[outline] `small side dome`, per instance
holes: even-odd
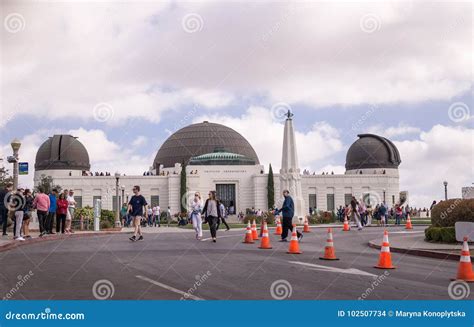
[[[77,138],[70,135],[55,135],[44,142],[39,148],[36,155],[35,166],[35,170],[39,171],[42,170],[90,170],[90,165],[89,156],[87,150],[82,143],[77,140]]]
[[[389,169],[393,168],[397,169],[401,162],[399,151],[395,145],[389,140],[381,136],[370,134],[358,134],[359,139],[351,145],[346,156],[346,170],[368,169],[373,168],[371,169],[384,168]]]

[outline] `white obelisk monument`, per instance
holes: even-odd
[[[305,205],[302,193],[301,178],[298,160],[295,136],[292,118],[294,114],[288,111],[287,118],[285,122],[282,157],[282,162],[280,172],[280,191],[289,190],[291,196],[294,202],[295,210],[295,215],[293,219],[293,223],[302,223],[305,215]]]

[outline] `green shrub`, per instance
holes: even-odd
[[[440,230],[441,241],[445,243],[455,243],[456,241],[455,232],[455,228],[453,227],[445,227]]]
[[[431,242],[456,243],[455,232],[455,228],[453,227],[439,227],[431,226],[426,229],[425,230],[425,240]]]
[[[436,227],[453,227],[457,221],[461,221],[474,222],[474,199],[450,199],[439,203],[433,207],[431,215],[432,225]]]
[[[100,220],[101,228],[109,228],[113,227],[115,224],[115,212],[110,210],[102,209],[101,211],[101,215]],[[102,227],[102,225],[104,222],[104,225],[110,225],[111,227]]]
[[[100,222],[100,229],[108,229],[113,228],[114,224],[110,223],[110,221],[106,220],[104,220]]]
[[[333,212],[329,211],[320,211],[315,214],[308,216],[308,220],[310,224],[326,224],[335,222],[336,218],[336,216]]]

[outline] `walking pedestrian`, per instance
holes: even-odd
[[[32,215],[34,209],[33,208],[34,197],[33,196],[30,189],[25,189],[25,200],[26,204],[25,213],[23,220],[22,232],[25,239],[30,239],[31,237],[29,234],[29,225]]]
[[[194,229],[196,233],[196,239],[201,241],[202,237],[202,217],[201,219],[202,202],[201,197],[199,192],[196,192],[190,206],[191,208],[191,219],[193,226]]]
[[[230,228],[226,221],[227,214],[226,213],[226,209],[223,203],[221,201],[219,207],[221,217],[218,221],[217,228],[218,231],[221,221],[226,227],[226,231],[229,231],[230,229]]]
[[[54,234],[53,231],[53,225],[56,217],[57,205],[57,199],[58,191],[57,189],[53,189],[51,193],[49,195],[50,202],[50,206],[48,212],[48,216],[47,216],[45,224],[46,234]]]
[[[154,225],[156,228],[157,224],[159,228],[161,225],[160,226],[161,220],[161,209],[159,205],[158,205],[154,208],[155,210],[155,214]]]
[[[352,217],[356,222],[359,231],[362,230],[362,227],[360,219],[360,215],[358,209],[359,203],[353,195],[350,205],[351,205]]]
[[[74,233],[72,229],[72,221],[74,218],[75,209],[76,205],[76,202],[74,198],[74,192],[71,188],[68,193],[66,198],[68,202],[68,210],[66,218],[66,223],[65,232],[68,233]]]
[[[281,213],[283,218],[282,227],[282,233],[280,242],[287,242],[288,231],[293,232],[293,226],[292,222],[294,215],[294,202],[288,190],[283,190],[284,201],[281,209],[275,209],[275,215]],[[298,241],[301,241],[304,235],[298,231],[297,232]]]
[[[47,232],[45,225],[50,205],[50,200],[49,196],[44,193],[44,190],[42,186],[38,187],[38,193],[35,197],[33,204],[33,207],[36,209],[37,213],[40,232],[40,233],[39,237],[43,237]]]
[[[69,203],[65,197],[63,193],[61,193],[58,200],[57,201],[56,224],[56,233],[58,233],[65,234],[65,230],[66,218],[68,213],[68,209]]]
[[[20,188],[15,191],[10,198],[9,207],[9,213],[13,214],[14,220],[14,234],[13,239],[15,240],[22,241],[26,240],[21,235],[23,219],[26,206],[26,202],[25,198],[23,194],[23,189]]]
[[[9,202],[9,198],[13,187],[13,183],[10,182],[6,184],[4,188],[0,190],[0,222],[2,225],[3,236],[7,236],[8,218],[8,209],[6,204],[10,203]]]
[[[386,220],[387,208],[384,202],[380,205],[380,206],[378,210],[378,214],[380,221],[381,226],[384,227],[386,224]]]
[[[209,224],[212,240],[215,244],[217,237],[217,227],[218,221],[221,217],[220,204],[216,197],[216,191],[210,191],[208,195],[210,197],[206,201],[204,207],[202,211],[208,224]]]
[[[140,224],[142,219],[147,212],[148,205],[145,198],[140,194],[140,186],[136,185],[132,190],[134,194],[131,198],[128,205],[128,210],[127,212],[131,215],[134,226],[134,233],[132,237],[130,237],[130,241],[139,241],[144,239],[141,230]],[[138,240],[137,238],[138,235]]]

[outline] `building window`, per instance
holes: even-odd
[[[365,206],[372,206],[371,198],[370,193],[364,193],[362,198],[363,200],[363,204],[364,202]]]
[[[84,207],[82,205],[82,196],[74,196],[74,200],[76,201],[76,208],[80,208]]]
[[[335,209],[335,199],[334,194],[327,194],[327,211],[334,211]]]
[[[309,194],[309,208],[317,208],[317,198],[316,194]]]
[[[349,205],[352,199],[352,193],[347,193],[345,194],[344,195],[344,203],[345,205]]]
[[[154,207],[159,206],[159,195],[152,195],[151,198],[150,203],[151,207]]]

